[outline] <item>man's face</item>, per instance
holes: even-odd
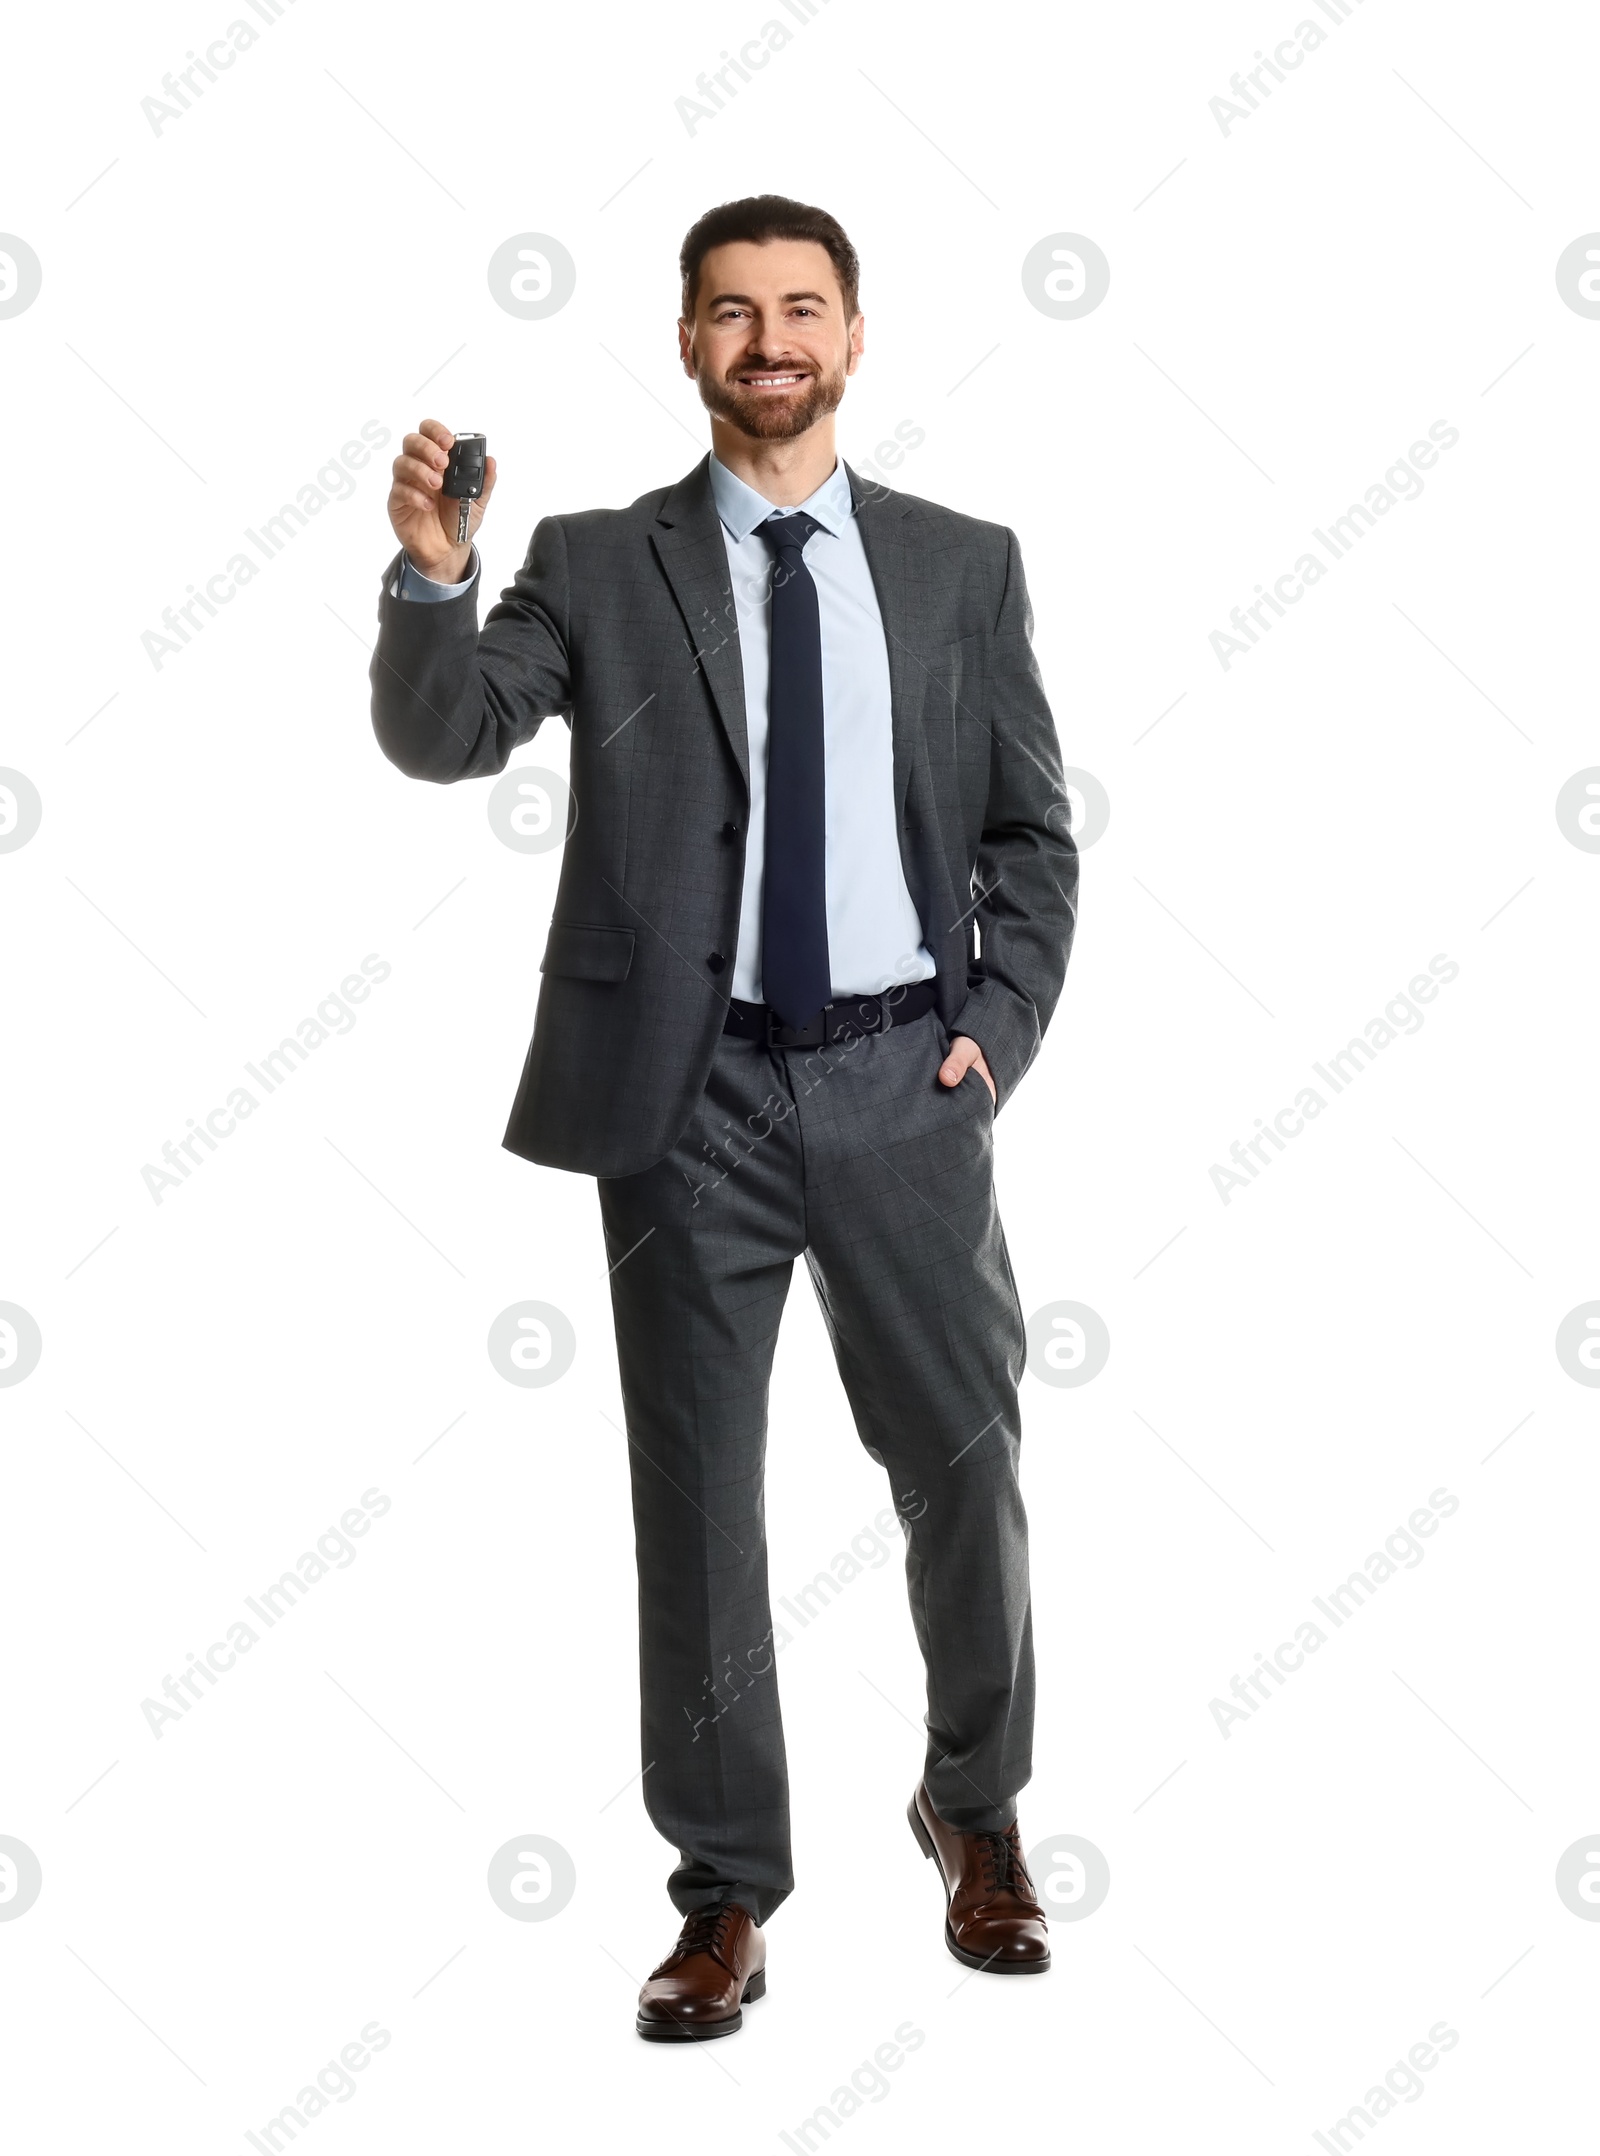
[[[753,439],[782,440],[798,436],[836,409],[863,350],[864,317],[847,322],[836,272],[825,248],[813,241],[775,240],[767,243],[735,242],[710,250],[701,266],[693,322],[680,321],[680,349],[685,369],[696,381],[704,406]]]

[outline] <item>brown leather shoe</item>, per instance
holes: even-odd
[[[924,1785],[919,1785],[908,1807],[908,1821],[925,1855],[936,1861],[944,1882],[948,1905],[944,1939],[951,1954],[967,1966],[996,1973],[1040,1973],[1050,1966],[1047,1921],[1028,1874],[1015,1820],[1006,1832],[967,1833],[948,1826],[935,1812]]]
[[[651,2041],[691,2041],[724,2037],[742,2026],[742,2003],[763,1997],[766,1987],[764,1935],[741,1905],[725,1902],[706,1905],[686,1917],[677,1944],[641,1989],[636,2027],[639,2036]]]

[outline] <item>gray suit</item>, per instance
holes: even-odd
[[[680,1910],[728,1892],[762,1922],[792,1888],[787,1787],[768,1585],[762,1489],[770,1364],[795,1257],[806,1257],[861,1441],[885,1468],[905,1532],[911,1612],[928,1674],[926,1781],[938,1814],[968,1831],[1006,1828],[1030,1769],[1033,1673],[1017,1391],[1025,1360],[1024,1324],[992,1190],[993,1105],[978,1072],[947,1090],[936,1072],[957,1030],[981,1044],[1003,1104],[1033,1058],[1062,986],[1074,922],[1077,868],[1056,734],[1029,641],[1032,615],[1012,533],[848,476],[884,627],[890,675],[896,825],[905,877],[936,965],[936,1007],[909,1023],[824,1048],[776,1048],[723,1033],[738,926],[749,775],[743,682],[729,567],[705,462],[625,509],[545,518],[512,585],[477,632],[475,590],[426,606],[390,595],[398,563],[386,572],[372,676],[374,729],[400,769],[438,782],[499,771],[550,713],[569,721],[577,818],[563,861],[534,1034],[504,1144],[527,1158],[599,1177],[632,1471],[640,1599],[643,1796],[652,1820],[680,1852],[669,1890]]]
[[[427,607],[389,596],[397,563],[385,574],[373,668],[373,726],[386,756],[410,776],[444,782],[499,772],[550,714],[568,719],[577,821],[563,861],[534,1033],[503,1143],[530,1160],[602,1177],[633,1173],[661,1159],[688,1124],[711,1067],[737,938],[748,777],[743,685],[726,553],[704,461],[675,485],[642,496],[628,508],[545,517],[514,582],[477,629],[476,591]],[[1017,543],[1010,531],[868,483],[850,471],[851,488],[887,634],[902,864],[936,964],[940,1020],[980,1042],[1003,1102],[1031,1063],[1062,986],[1071,935],[1077,871],[1056,734],[1029,641],[1031,616]]]

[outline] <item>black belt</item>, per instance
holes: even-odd
[[[920,1017],[936,1004],[935,983],[932,979],[895,986],[880,994],[848,996],[826,1006],[802,1027],[787,1027],[768,1004],[731,1000],[723,1029],[725,1033],[779,1047],[807,1047],[837,1044],[863,1035],[881,1033]]]

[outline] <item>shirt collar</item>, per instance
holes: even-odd
[[[770,502],[710,454],[710,481],[719,518],[736,541],[743,541],[770,515],[789,512]],[[837,460],[832,473],[806,501],[799,506],[833,536],[839,537],[852,513],[852,501],[848,475],[842,460]]]

